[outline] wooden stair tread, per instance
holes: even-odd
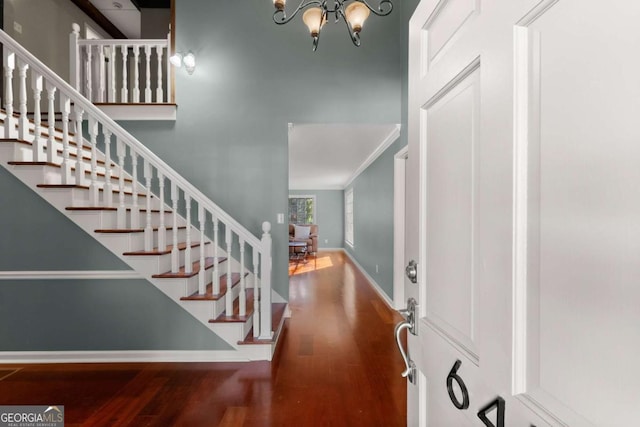
[[[98,206],[92,207],[82,206],[72,207],[66,207],[65,210],[72,211],[117,211],[118,207],[112,207]],[[160,213],[160,209],[151,209],[151,213]],[[147,208],[138,208],[139,212],[147,212]],[[173,212],[170,210],[164,210],[164,214],[170,214]],[[131,211],[134,209],[131,207],[126,207],[126,211]]]
[[[247,345],[268,344],[272,344],[276,342],[279,334],[281,330],[280,326],[282,322],[287,304],[285,303],[272,303],[272,326],[271,330],[275,331],[272,339],[266,340],[261,340],[257,338],[253,337],[253,327],[248,333],[244,340],[238,341],[238,345]]]
[[[247,288],[246,291],[246,314],[241,316],[239,313],[239,298],[235,298],[233,306],[233,313],[230,317],[226,313],[226,311],[221,314],[215,319],[209,320],[209,323],[241,323],[245,322],[250,319],[253,314],[254,310],[254,301],[253,296],[254,292],[253,288]]]
[[[38,188],[61,189],[77,189],[88,190],[91,188],[85,185],[69,184],[38,184],[37,186]],[[120,189],[112,189],[112,193],[116,194],[120,194]],[[124,193],[126,195],[133,195],[132,191],[125,190]],[[146,197],[146,194],[142,193],[138,193],[138,197]],[[104,191],[104,188],[99,188],[99,191]],[[151,197],[155,197],[152,194]]]
[[[16,138],[2,138],[1,140],[0,138],[0,142],[15,143],[24,144],[22,145],[27,145],[31,146],[32,145],[31,142],[23,140]]]
[[[199,260],[192,262],[192,273],[185,273],[185,266],[181,266],[178,273],[173,273],[170,271],[161,274],[157,274],[152,276],[154,278],[190,278],[195,276],[199,273],[200,269],[200,261]],[[205,260],[205,270],[213,267],[214,263],[214,257],[206,257]],[[218,257],[218,264],[219,264],[227,260],[227,257]]]
[[[139,233],[143,233],[145,228],[139,228],[137,229],[98,229],[93,231],[97,233],[108,234],[116,234]],[[160,227],[153,227],[152,231],[158,231]],[[173,230],[173,227],[165,227],[167,231]],[[186,229],[186,226],[179,226],[178,229]]]
[[[226,273],[220,277],[220,294],[213,294],[213,283],[210,283],[207,285],[205,294],[198,294],[197,292],[187,297],[182,297],[181,300],[190,301],[213,301],[217,300],[221,298],[226,294],[227,290],[227,275]],[[232,283],[231,288],[235,287],[236,285],[240,283],[240,273],[232,273]],[[246,272],[245,276],[249,274]]]
[[[50,167],[61,168],[62,166],[61,164],[44,161],[9,161],[7,164],[17,166],[46,166]],[[111,180],[119,181],[120,176],[116,175],[112,175]],[[124,182],[132,183],[134,179],[125,177]],[[106,174],[102,172],[98,172],[97,176],[105,178]],[[91,175],[92,172],[89,170],[85,170],[84,175]],[[76,167],[72,165],[71,170],[75,171]]]
[[[173,244],[165,246],[167,247],[163,250],[158,249],[160,248],[153,248],[153,250],[148,252],[144,251],[138,251],[126,252],[122,255],[134,256],[165,255],[171,253],[173,248]],[[186,242],[178,243],[178,250],[185,250],[187,246]],[[199,247],[201,242],[191,242],[191,248]],[[206,246],[212,242],[205,242]]]

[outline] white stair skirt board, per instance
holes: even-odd
[[[393,302],[389,296],[385,293],[379,285],[366,271],[355,259],[348,251],[342,248],[341,250],[348,256],[355,266],[356,266],[369,282],[374,290],[378,293],[390,309],[395,311],[396,309],[394,306]]]

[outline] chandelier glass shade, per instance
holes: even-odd
[[[350,37],[355,46],[360,46],[360,33],[366,20],[372,11],[376,16],[385,16],[390,14],[393,8],[392,0],[380,0],[377,8],[372,7],[364,0],[303,0],[288,16],[286,12],[286,0],[273,0],[275,11],[273,17],[275,23],[281,25],[290,22],[300,11],[305,10],[302,17],[303,21],[308,28],[313,41],[313,51],[317,49],[322,28],[327,21],[330,15],[335,16],[335,23],[342,19],[345,23]]]

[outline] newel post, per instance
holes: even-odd
[[[69,82],[71,86],[78,90],[80,89],[79,83],[80,79],[79,75],[80,73],[80,58],[78,41],[79,39],[80,26],[76,23],[72,23],[72,32],[70,35],[69,50],[70,54],[69,59],[70,57],[70,75]]]
[[[260,274],[261,280],[260,293],[260,325],[261,327],[259,339],[271,340],[272,336],[272,307],[271,303],[272,273],[272,237],[270,233],[271,229],[271,224],[266,220],[262,225],[263,234],[261,241],[262,245],[261,260],[261,269]]]

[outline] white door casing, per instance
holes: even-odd
[[[640,424],[640,366],[633,360],[640,349],[639,268],[640,242],[640,129],[634,116],[640,109],[640,32],[636,30],[640,7],[636,2],[601,3],[594,0],[422,0],[410,22],[408,158],[406,260],[418,260],[418,284],[405,280],[405,298],[413,297],[419,302],[418,336],[408,336],[409,354],[418,367],[418,385],[408,384],[408,425],[441,426],[615,426]]]

